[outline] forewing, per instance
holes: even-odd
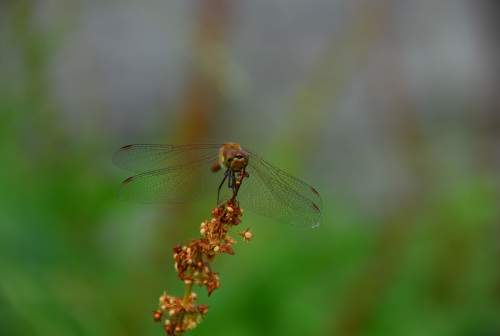
[[[136,144],[123,147],[114,153],[113,161],[117,166],[130,171],[142,173],[145,172],[187,166],[208,158],[213,158],[214,162],[218,160],[218,154],[221,144],[193,144],[175,145],[153,144]]]

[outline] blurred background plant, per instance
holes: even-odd
[[[318,229],[308,230],[282,224],[246,211],[242,221],[253,228],[255,238],[250,246],[235,246],[236,256],[216,261],[218,270],[225,274],[221,287],[210,299],[210,315],[191,335],[500,335],[499,211],[500,127],[499,99],[500,77],[499,3],[485,0],[381,1],[240,1],[218,0],[182,1],[164,0],[130,1],[37,1],[3,0],[0,9],[0,335],[162,335],[150,316],[164,287],[184,292],[177,280],[170,251],[175,243],[194,236],[213,205],[213,199],[182,205],[147,205],[119,202],[115,193],[126,174],[111,164],[111,156],[117,148],[132,143],[238,142],[255,150],[280,167],[316,187],[323,197],[323,223]]]

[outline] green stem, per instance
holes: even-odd
[[[189,297],[190,294],[192,289],[193,283],[191,282],[190,284],[186,285],[186,287],[183,299],[183,304],[186,305],[188,303]]]
[[[193,283],[191,282],[190,284],[186,285],[186,287],[183,299],[183,305],[186,306],[188,302],[190,294],[192,289]],[[182,325],[182,323],[185,311],[183,310],[182,310],[178,321],[179,325]],[[183,333],[180,333],[179,336],[183,335]]]

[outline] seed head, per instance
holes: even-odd
[[[197,326],[208,312],[208,306],[204,304],[196,305],[197,297],[196,293],[192,292],[192,285],[205,286],[209,295],[221,286],[218,273],[212,270],[211,265],[216,255],[223,253],[234,254],[233,245],[238,242],[228,233],[237,233],[247,243],[254,238],[249,228],[244,232],[231,231],[231,228],[241,223],[240,216],[245,212],[240,208],[236,195],[242,180],[244,176],[244,170],[237,182],[236,190],[232,198],[223,200],[212,212],[212,219],[201,222],[199,227],[201,238],[189,240],[188,242],[174,246],[173,250],[174,264],[178,277],[186,284],[186,292],[183,297],[174,297],[165,293],[160,297],[159,310],[153,312],[155,321],[159,322],[164,319],[164,328],[169,336],[177,336]]]

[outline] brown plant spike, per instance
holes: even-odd
[[[197,298],[196,293],[191,292],[193,284],[201,287],[205,285],[209,297],[220,285],[218,273],[213,271],[210,265],[213,261],[216,255],[223,253],[233,254],[235,253],[231,245],[236,244],[236,240],[228,235],[229,232],[235,233],[241,236],[247,244],[253,237],[250,228],[242,232],[232,232],[231,228],[241,223],[239,217],[243,214],[236,197],[243,179],[249,175],[243,170],[238,177],[233,195],[230,199],[223,200],[212,212],[212,220],[201,222],[200,229],[201,237],[173,247],[175,266],[178,278],[184,281],[186,289],[183,297],[175,297],[168,295],[164,291],[159,300],[159,309],[153,312],[155,322],[162,322],[167,335],[181,335],[186,331],[194,328],[201,322],[208,310],[208,306],[204,304],[196,305]]]

